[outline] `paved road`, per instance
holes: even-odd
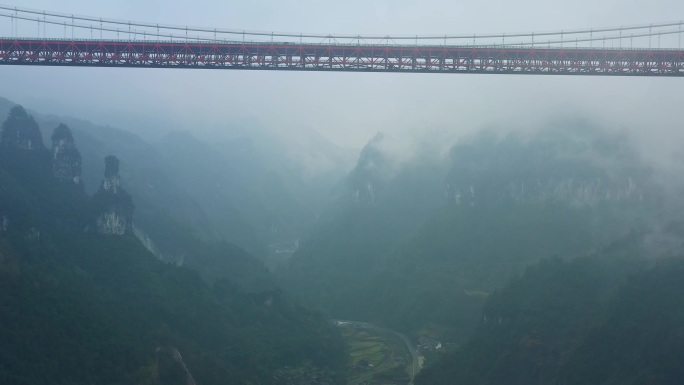
[[[419,370],[418,364],[419,366],[418,356],[415,348],[407,337],[407,336],[401,333],[388,329],[371,324],[363,322],[352,321],[346,320],[333,320],[336,322],[343,322],[351,324],[356,326],[374,330],[394,335],[398,337],[403,340],[412,358],[412,369],[411,380],[409,385],[413,385],[415,377]]]

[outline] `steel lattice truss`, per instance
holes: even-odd
[[[84,40],[80,41],[58,40],[0,39],[0,65],[15,65],[176,68],[243,69],[313,71],[401,72],[432,73],[529,74],[565,75],[644,76],[684,76],[684,50],[673,50],[561,48],[473,47],[437,46],[420,46],[340,45],[281,43],[244,43],[117,41]]]

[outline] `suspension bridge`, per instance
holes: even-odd
[[[81,16],[0,5],[0,37],[0,60],[0,65],[219,69],[314,71],[510,74],[684,77],[684,52],[682,42],[684,21],[605,28],[560,31],[519,33],[395,36],[345,35],[264,32],[169,25]]]

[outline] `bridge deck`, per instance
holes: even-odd
[[[442,73],[523,74],[630,76],[684,76],[684,50],[628,49],[568,48],[530,48],[510,46],[366,45],[271,43],[155,41],[21,39],[0,38],[0,65],[15,65],[177,68],[290,70],[299,71],[343,71]]]

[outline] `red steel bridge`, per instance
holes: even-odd
[[[4,20],[11,34],[0,38],[0,65],[231,69],[311,71],[450,73],[625,76],[684,76],[684,51],[682,47],[683,21],[636,26],[535,33],[426,36],[361,36],[251,32],[211,28],[185,27],[78,16],[12,7],[0,6],[0,22]]]

